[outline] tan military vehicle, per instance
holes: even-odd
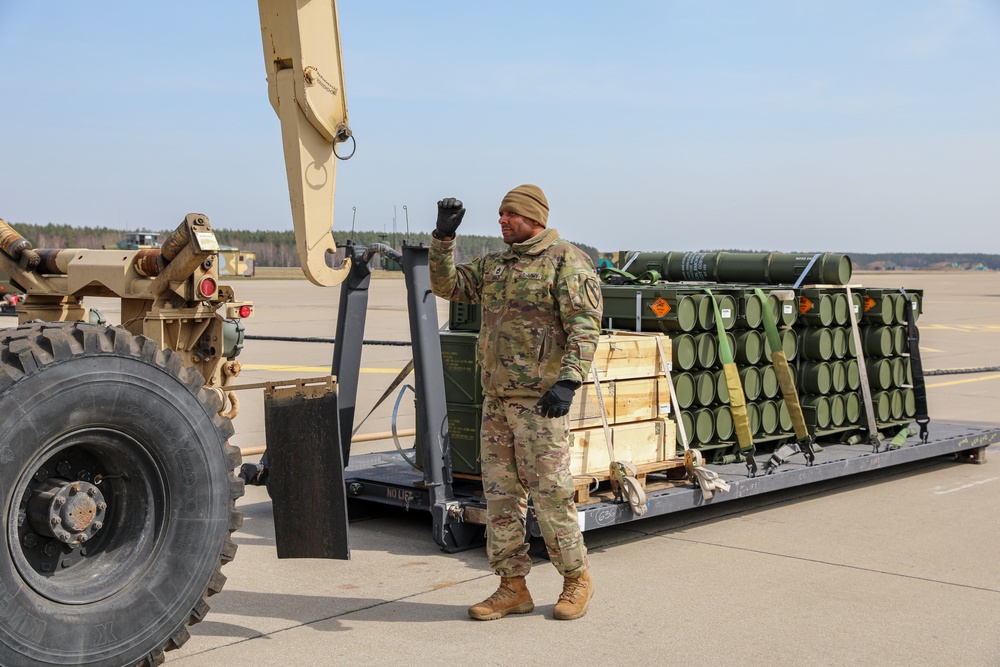
[[[219,282],[218,244],[207,215],[182,213],[182,221],[161,247],[34,249],[15,229],[0,220],[0,272],[29,297],[17,305],[19,326],[0,333],[0,489],[4,526],[0,539],[0,659],[1,665],[154,665],[188,638],[187,625],[201,619],[209,608],[205,599],[223,586],[222,565],[234,557],[237,548],[229,536],[242,522],[234,504],[244,485],[232,472],[240,463],[239,451],[227,443],[237,403],[228,388],[239,374],[239,321],[252,316],[253,307]],[[336,249],[332,233],[336,144],[349,138],[334,1],[259,0],[269,97],[281,122],[295,232],[303,270],[316,285],[338,285],[350,266],[329,267],[326,257]],[[120,298],[123,324],[113,327],[89,324],[84,300],[91,296]]]

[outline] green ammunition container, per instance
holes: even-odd
[[[603,304],[602,320],[611,328],[636,331],[688,332],[697,328],[697,305],[694,299],[676,288],[657,285],[601,285]]]
[[[879,391],[872,394],[873,405],[876,415],[876,421],[879,423],[889,422],[891,415],[890,397],[888,391]]]
[[[797,385],[802,392],[809,394],[825,394],[829,393],[832,387],[832,372],[830,364],[824,361],[822,362],[803,362],[799,364]]]
[[[837,326],[843,326],[849,322],[849,314],[850,302],[845,292],[833,292],[831,296],[833,304],[833,324]]]
[[[773,365],[760,366],[761,384],[761,391],[764,397],[769,398],[774,398],[780,393],[780,385]]]
[[[697,365],[702,368],[712,368],[716,363],[718,356],[718,342],[715,334],[710,332],[705,332],[694,335],[697,353]]]
[[[903,397],[903,413],[906,418],[913,418],[916,414],[916,402],[915,393],[913,389],[909,387],[902,389]]]
[[[769,435],[773,434],[778,431],[779,423],[779,408],[777,402],[773,400],[764,400],[757,403],[760,412],[761,428],[762,433]]]
[[[832,329],[824,327],[810,327],[799,330],[799,355],[804,359],[812,361],[829,361],[834,355],[834,343]]]
[[[715,433],[715,419],[712,410],[708,408],[700,408],[694,412],[694,441],[699,444],[707,444],[713,441]]]
[[[890,361],[893,388],[900,388],[907,384],[908,358],[900,357],[893,357]]]
[[[675,369],[685,371],[694,368],[697,362],[697,346],[693,335],[686,333],[671,335],[671,349],[673,365]]]
[[[782,399],[777,400],[778,407],[779,431],[788,433],[793,431],[793,423],[786,402]]]
[[[834,427],[840,427],[846,422],[846,402],[843,394],[832,394],[829,398],[831,425]]]
[[[855,320],[860,324],[862,321],[864,313],[864,301],[865,301],[863,292],[856,291],[852,291],[852,306],[854,313]]]
[[[849,345],[849,340],[852,336],[849,329],[842,327],[835,327],[831,329],[833,345],[833,358],[842,359],[848,355]]]
[[[732,295],[713,292],[718,305],[724,329],[729,330],[735,326],[738,312],[737,303]],[[698,302],[698,320],[699,328],[706,331],[714,331],[716,327],[715,320],[715,310],[710,296],[706,292]]]
[[[720,441],[727,441],[733,438],[735,431],[734,421],[729,405],[722,405],[712,408],[715,422],[715,431],[716,439]]]
[[[897,421],[902,419],[904,412],[904,400],[903,391],[899,389],[894,389],[889,391],[890,407],[890,414],[892,419]]]
[[[844,394],[845,400],[845,413],[846,423],[851,424],[858,424],[861,418],[861,409],[862,403],[860,395],[855,392]]]
[[[791,326],[796,322],[798,314],[798,298],[784,299],[779,296],[790,292],[790,290],[783,290],[776,293],[774,292],[768,293],[764,290],[767,296],[768,305],[771,309],[772,314],[775,322],[778,326]]]
[[[738,330],[735,334],[735,351],[734,355],[736,363],[740,365],[753,365],[759,363],[762,357],[766,343],[762,333],[755,329],[747,329],[745,330]]]
[[[676,440],[678,444],[682,443],[684,439],[680,431],[680,425],[683,424],[684,430],[687,437],[689,446],[694,441],[693,439],[695,435],[695,422],[693,414],[688,411],[681,413],[681,422],[678,422],[676,429]]]
[[[798,355],[798,336],[794,329],[785,329],[780,332],[781,344],[787,361],[792,362]]]
[[[865,294],[863,320],[865,323],[877,325],[891,325],[895,318],[895,292],[889,290],[879,289],[866,289]]]
[[[712,301],[705,292],[698,292],[689,295],[696,307],[696,330],[703,331],[711,329],[711,325],[714,321],[714,315]]]
[[[711,370],[705,370],[695,375],[695,404],[702,406],[707,406],[713,404],[716,400],[717,390],[715,376],[715,372]]]
[[[922,313],[923,290],[906,290],[909,297],[913,304],[914,316],[914,322],[918,321],[920,316]]]
[[[859,364],[856,358],[852,358],[845,361],[846,368],[847,388],[851,391],[855,391],[860,388],[861,380]]]
[[[685,252],[646,252],[620,251],[618,267],[635,255],[627,270],[635,275],[648,270],[655,270],[667,281],[697,281],[778,285],[795,283],[812,260],[814,254],[754,253],[720,252],[708,253]],[[849,257],[841,254],[823,253],[813,263],[803,280],[804,284],[824,284],[845,285],[850,281],[852,268]]]
[[[677,403],[681,409],[686,410],[692,406],[695,402],[696,388],[694,374],[687,372],[682,372],[673,375],[674,387],[676,394]]]
[[[739,369],[739,373],[745,396],[747,401],[754,401],[760,396],[762,388],[762,380],[760,372],[758,368],[754,366],[748,366]]]
[[[822,327],[829,327],[833,323],[834,315],[833,299],[830,294],[823,290],[817,289],[804,289],[800,291],[799,302],[799,314],[798,321],[807,326]]]
[[[730,401],[730,396],[724,372],[722,369],[713,372],[715,380],[716,392],[715,402],[722,403],[728,404]]]
[[[821,395],[805,395],[800,398],[800,402],[808,424],[810,413],[812,413],[814,422],[817,428],[824,430],[829,428],[831,424],[831,419],[830,402],[827,396]]]
[[[440,335],[442,366],[444,371],[445,399],[448,403],[466,405],[481,405],[483,401],[481,374],[477,351],[478,333],[463,331],[442,331]]]
[[[748,422],[752,437],[758,434],[761,428],[760,411],[756,403],[748,402],[746,406]]]
[[[861,328],[862,349],[866,358],[879,357],[888,357],[892,355],[893,349],[893,343],[892,330],[886,326],[870,326]]]
[[[833,392],[838,393],[843,392],[847,385],[847,364],[842,360],[830,361],[831,371],[831,388]]]
[[[761,326],[763,318],[763,310],[764,306],[752,289],[745,289],[733,297],[737,299],[738,309],[736,327],[743,328],[755,329]]]
[[[447,403],[450,454],[453,472],[465,474],[477,475],[481,474],[480,446],[480,434],[482,415],[481,406]],[[415,446],[416,457],[415,461],[418,466],[422,465],[423,456],[422,451],[423,446],[419,436],[420,430],[418,425]]]
[[[906,316],[906,312],[907,308],[906,299],[898,290],[893,296],[893,323],[904,323],[907,321]]]
[[[899,325],[891,327],[893,342],[893,354],[897,355],[901,355],[908,352],[908,330],[906,325]]]
[[[870,359],[866,361],[866,367],[870,386],[874,389],[879,390],[889,390],[892,386],[892,370],[891,365],[888,359]]]

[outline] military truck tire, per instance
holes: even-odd
[[[226,580],[219,568],[236,554],[230,535],[243,521],[234,504],[244,485],[232,473],[240,461],[238,450],[226,442],[233,430],[229,420],[218,415],[222,400],[203,388],[202,375],[182,364],[179,354],[160,350],[155,342],[120,329],[80,323],[33,323],[0,332],[0,510],[5,520],[0,538],[0,665],[24,667],[40,665],[159,665],[164,651],[181,646],[189,637],[186,626],[201,620],[208,608],[206,598],[221,589]]]

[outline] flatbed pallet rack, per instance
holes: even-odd
[[[721,503],[937,457],[952,456],[961,461],[984,463],[986,447],[1000,442],[1000,428],[953,423],[932,422],[927,443],[911,436],[902,447],[875,452],[870,444],[849,445],[836,442],[821,442],[813,465],[806,465],[803,457],[797,456],[779,466],[770,474],[763,473],[771,453],[757,452],[759,474],[749,478],[745,463],[705,466],[731,485],[729,489],[706,498],[697,486],[686,480],[670,479],[675,475],[665,470],[663,481],[647,483],[648,511],[640,517],[633,513],[627,503],[604,499],[597,494],[578,506],[580,526],[584,531],[607,527]],[[451,480],[451,496],[443,501],[443,511],[434,511],[435,504],[423,473],[412,468],[397,451],[368,454],[354,454],[345,472],[347,494],[355,515],[364,508],[361,502],[432,512],[435,538],[447,552],[455,552],[478,546],[482,541],[485,507],[479,480],[458,477]],[[533,517],[529,516],[529,534],[537,537],[540,533]]]

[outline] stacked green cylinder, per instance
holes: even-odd
[[[675,283],[659,282],[647,285],[603,285],[605,328],[668,332],[672,340],[672,371],[676,395],[689,445],[706,453],[708,461],[725,462],[740,457],[720,355],[709,288],[717,300],[724,330],[737,365],[746,401],[750,426],[755,444],[784,442],[795,435],[772,362],[763,325],[763,308],[769,308],[778,326],[782,347],[792,369],[808,428],[818,437],[846,436],[867,426],[857,345],[852,328],[852,316],[857,321],[865,373],[868,377],[878,429],[889,429],[912,420],[916,404],[909,361],[906,300],[899,290],[853,288],[850,295],[838,284],[794,288],[777,284]],[[918,316],[923,302],[921,291],[907,291]],[[767,299],[762,303],[753,288],[760,287]],[[644,266],[654,261],[640,254]]]

